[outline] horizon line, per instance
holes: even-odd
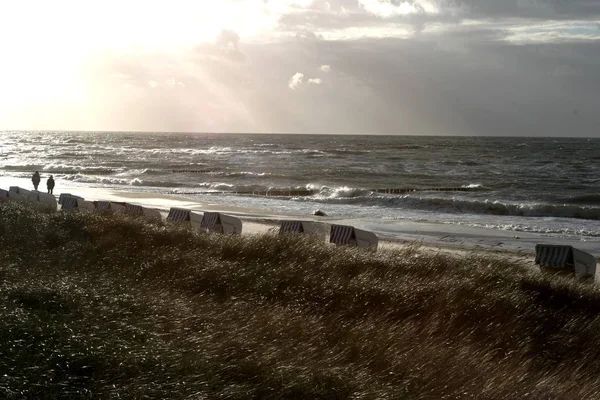
[[[558,136],[548,135],[544,136],[540,135],[517,135],[519,134],[507,135],[465,134],[416,134],[404,133],[400,134],[384,133],[316,133],[278,132],[213,132],[191,131],[155,131],[135,130],[131,131],[127,130],[122,131],[106,130],[77,130],[49,129],[45,130],[39,129],[0,129],[0,133],[10,132],[21,133],[112,133],[135,134],[194,134],[217,135],[286,135],[327,136],[387,136],[410,137],[469,137],[492,138],[577,138],[600,139],[600,136]]]

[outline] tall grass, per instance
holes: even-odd
[[[300,399],[516,399],[600,399],[600,292],[596,286],[542,275],[510,260],[474,253],[459,258],[410,247],[402,251],[377,253],[334,247],[307,237],[266,235],[242,237],[200,233],[189,229],[117,216],[37,212],[19,205],[0,204],[0,398],[39,398]]]

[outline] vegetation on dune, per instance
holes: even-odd
[[[188,229],[119,216],[38,212],[15,204],[1,204],[0,215],[0,398],[137,398],[392,399],[600,398],[600,289],[563,278],[550,278],[505,259],[474,253],[461,258],[421,251],[417,246],[400,251],[375,253],[331,246],[309,237],[267,235],[242,237],[207,234]]]

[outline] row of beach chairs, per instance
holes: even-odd
[[[209,226],[223,227],[221,229],[223,233],[237,233],[241,232],[242,226],[239,219],[224,214],[216,213],[206,213],[202,216],[187,209],[175,208],[171,208],[166,220],[175,223],[186,223],[194,227],[207,230]],[[361,248],[365,248],[376,249],[378,245],[378,238],[374,233],[358,229],[351,226],[341,225],[332,225],[330,233],[330,242],[338,245],[355,246]],[[283,221],[280,226],[279,230],[279,234],[287,234],[292,233],[320,235],[322,231],[316,223],[308,221]]]
[[[31,191],[17,187],[10,187],[8,191],[0,189],[0,201],[12,201],[29,203],[40,209],[56,211],[59,204],[62,211],[105,212],[123,213],[157,220],[161,220],[161,215],[159,211],[138,205],[127,203],[103,201],[88,201],[81,197],[66,193],[61,194],[57,203],[55,196],[37,191]],[[565,245],[538,244],[535,249],[536,255],[535,261],[543,271],[560,272],[582,279],[594,278],[596,271],[596,261],[593,255]],[[201,215],[187,209],[177,208],[171,208],[166,220],[173,223],[186,223],[198,229],[227,234],[240,234],[242,230],[242,222],[237,218],[217,212],[206,212]],[[378,239],[375,234],[346,225],[331,225],[329,242],[338,245],[354,246],[364,248],[376,249],[378,245]],[[295,233],[320,235],[324,233],[316,223],[308,221],[285,221],[280,224],[279,234]]]
[[[0,201],[7,201],[24,202],[32,204],[37,208],[56,211],[59,204],[62,211],[105,212],[123,213],[157,220],[161,220],[160,211],[129,203],[101,201],[87,201],[83,198],[67,193],[61,194],[57,203],[55,196],[37,191],[31,191],[17,187],[10,187],[8,191],[0,189]],[[565,245],[538,244],[535,249],[536,253],[535,263],[539,265],[542,271],[549,272],[560,272],[568,274],[580,279],[594,279],[596,271],[596,261],[593,255]],[[242,222],[237,218],[217,212],[206,212],[201,215],[187,209],[177,208],[171,208],[166,222],[190,224],[193,228],[227,234],[240,234],[242,230]],[[338,245],[355,246],[361,248],[377,249],[378,239],[375,234],[346,225],[331,225],[329,242]],[[280,224],[279,234],[286,234],[293,233],[321,235],[323,232],[316,223],[308,221],[285,221]]]
[[[8,201],[8,200],[17,202],[30,203],[38,208],[56,211],[57,209],[57,204],[56,199],[53,195],[37,191],[31,191],[17,187],[10,187],[8,191],[0,189],[0,201]]]
[[[139,205],[123,202],[95,201],[88,201],[81,197],[66,192],[59,195],[58,203],[54,195],[36,191],[31,191],[17,187],[10,187],[8,191],[0,189],[0,201],[7,201],[24,202],[32,204],[38,208],[57,212],[59,204],[61,210],[67,212],[103,212],[122,213],[161,221],[161,215],[158,210],[144,207]],[[188,224],[197,229],[226,234],[240,234],[242,230],[242,221],[235,217],[216,212],[206,212],[199,214],[183,208],[171,208],[166,219],[167,222]],[[332,225],[329,237],[329,242],[338,245],[352,246],[362,248],[377,249],[378,239],[374,233],[343,225]],[[324,233],[316,223],[308,221],[285,221],[280,224],[279,234],[290,234],[290,233],[319,235]]]

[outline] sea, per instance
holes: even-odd
[[[466,226],[518,232],[534,232],[583,240],[600,241],[600,139],[581,138],[379,136],[265,134],[149,133],[105,132],[5,132],[0,133],[0,175],[13,178],[30,178],[33,171],[40,170],[43,185],[47,176],[54,175],[59,193],[61,185],[106,188],[123,191],[159,193],[272,212],[310,215],[318,209],[330,216],[386,222],[387,226],[395,222],[412,221]]]

